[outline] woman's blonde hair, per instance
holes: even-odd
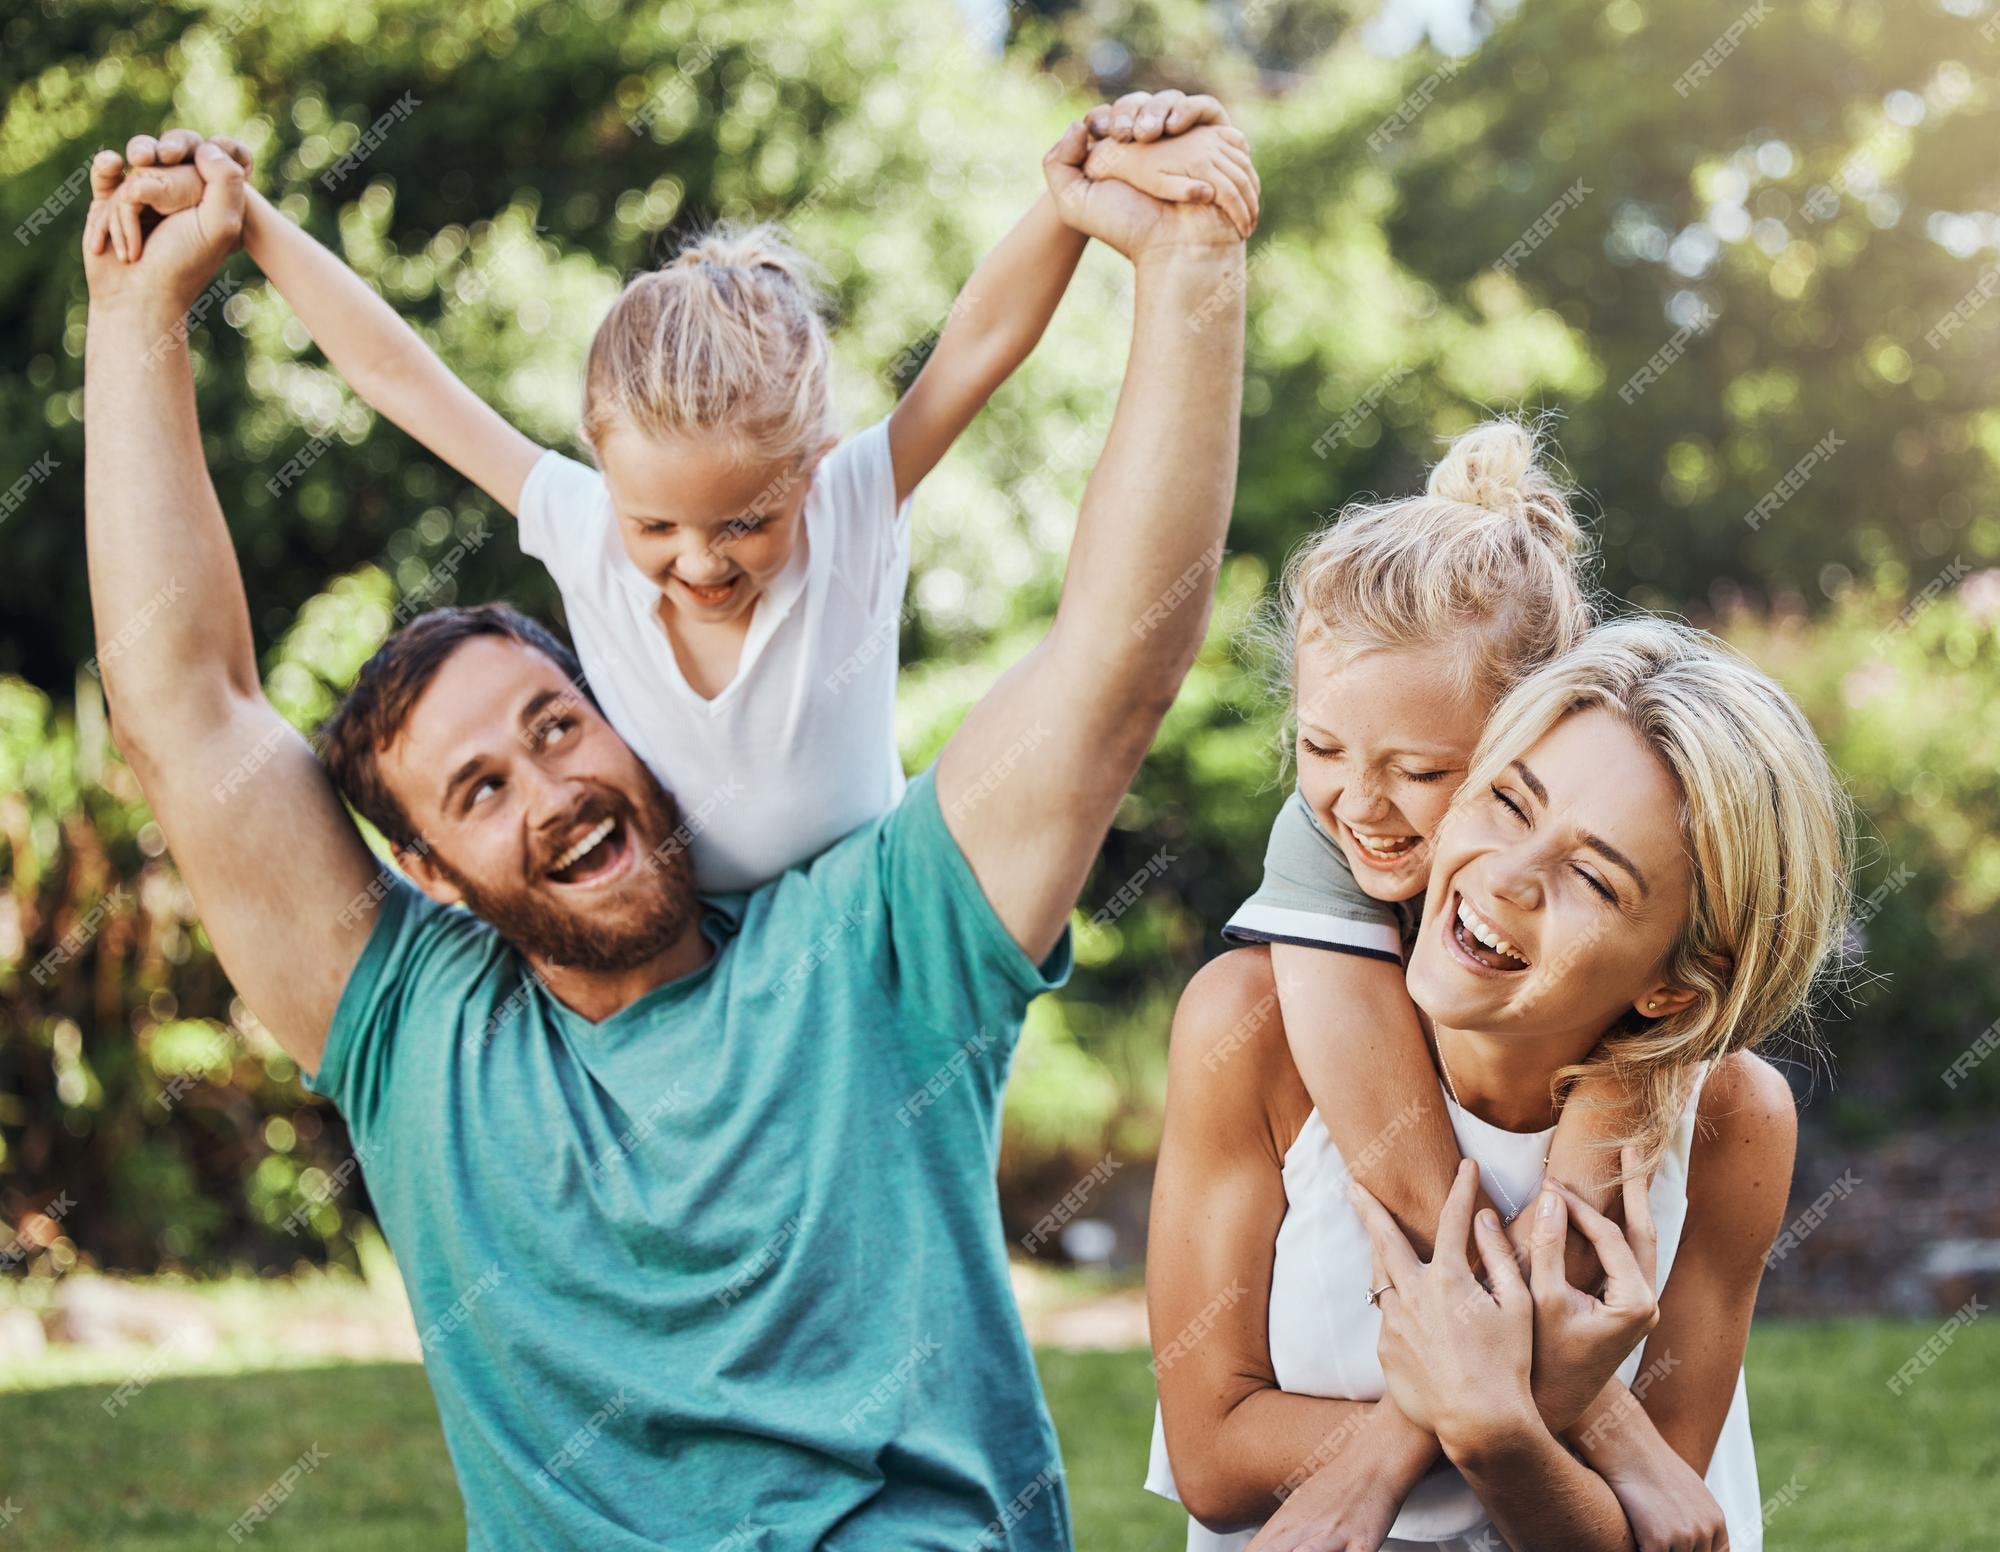
[[[1285,566],[1276,603],[1258,633],[1269,647],[1289,698],[1295,695],[1292,667],[1301,632],[1321,631],[1351,650],[1453,645],[1458,689],[1495,701],[1526,673],[1581,640],[1595,617],[1580,574],[1588,545],[1563,483],[1543,461],[1540,434],[1522,421],[1500,418],[1459,434],[1430,473],[1423,496],[1352,504],[1295,549]]]
[[[654,435],[717,431],[729,437],[743,462],[786,461],[810,455],[834,433],[829,384],[829,342],[811,266],[772,226],[717,227],[687,242],[669,264],[630,282],[593,338],[586,365],[583,430],[593,444],[616,424]]]
[[[1589,1063],[1561,1069],[1554,1078],[1559,1092],[1599,1061],[1608,1062],[1633,1103],[1625,1139],[1639,1144],[1649,1170],[1668,1144],[1698,1066],[1753,1047],[1783,1028],[1809,1041],[1815,991],[1838,961],[1846,927],[1852,852],[1851,805],[1817,737],[1797,706],[1776,683],[1718,640],[1687,625],[1645,616],[1603,625],[1517,686],[1492,715],[1445,825],[1464,804],[1478,801],[1501,772],[1567,716],[1598,708],[1620,718],[1671,773],[1680,794],[1678,825],[1689,866],[1691,896],[1686,919],[1660,969],[1662,980],[1696,993],[1686,1010],[1653,1020],[1630,1010],[1607,1033]]]

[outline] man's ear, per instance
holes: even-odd
[[[420,837],[411,846],[393,845],[392,852],[396,864],[415,885],[432,900],[446,906],[463,902],[463,892],[437,864],[433,850],[426,838]]]

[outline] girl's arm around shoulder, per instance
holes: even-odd
[[[1291,1058],[1340,1153],[1356,1179],[1390,1211],[1420,1254],[1429,1255],[1460,1155],[1417,1014],[1407,992],[1401,965],[1325,948],[1274,943],[1270,954],[1283,1006]]]

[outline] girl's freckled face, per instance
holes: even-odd
[[[1320,822],[1337,840],[1359,887],[1374,898],[1395,903],[1421,895],[1429,878],[1433,835],[1461,782],[1491,706],[1475,693],[1457,691],[1458,654],[1448,647],[1353,650],[1321,631],[1302,631],[1295,656],[1298,721],[1297,758],[1300,790]]]
[[[744,464],[718,441],[654,436],[615,426],[598,437],[596,449],[627,555],[670,603],[697,619],[715,623],[742,616],[789,561],[803,531],[803,507],[811,479],[797,461]]]

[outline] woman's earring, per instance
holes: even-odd
[[[1649,999],[1646,1005],[1646,1009],[1649,1013],[1655,1011],[1658,1005],[1657,1000],[1653,999]]]

